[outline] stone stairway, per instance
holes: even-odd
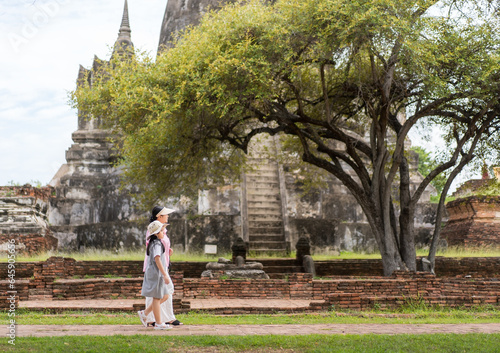
[[[271,255],[285,255],[287,251],[284,230],[282,207],[282,202],[280,190],[279,166],[276,160],[276,148],[272,137],[262,138],[254,144],[249,154],[249,164],[253,169],[245,174],[245,182],[247,213],[249,252],[257,257],[268,254]]]

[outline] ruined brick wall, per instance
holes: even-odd
[[[100,262],[96,261],[77,261],[71,258],[52,257],[44,261],[33,263],[16,263],[15,289],[18,299],[23,300],[50,299],[118,298],[132,298],[139,297],[142,284],[143,266],[143,261],[104,261]],[[183,290],[182,274],[171,273],[171,277],[180,296]],[[4,262],[0,268],[0,274],[3,278],[7,278],[8,264]],[[4,290],[9,284],[7,280],[0,280],[1,296],[5,294]],[[1,302],[0,307],[4,308],[7,302]],[[122,277],[131,277],[129,278],[113,278],[113,276]]]
[[[176,289],[174,297],[177,301],[195,298],[216,298],[303,299],[315,301],[314,310],[325,310],[333,308],[366,309],[375,307],[382,308],[395,307],[406,304],[416,305],[469,306],[479,304],[500,305],[500,282],[496,276],[469,277],[463,274],[452,277],[437,277],[428,273],[415,273],[399,272],[390,277],[376,276],[339,276],[328,279],[314,280],[311,274],[301,273],[290,274],[286,279],[252,280],[185,278],[182,272],[172,272],[171,276]],[[142,284],[142,261],[117,261],[87,262],[53,256],[46,261],[26,264],[34,270],[23,272],[27,278],[16,277],[17,298],[21,300],[47,299],[58,300],[96,298],[139,298]],[[477,262],[494,272],[500,258],[478,258]],[[446,263],[451,266],[459,264],[461,272],[467,263],[474,263],[474,259],[458,262],[454,259]],[[0,280],[0,288],[7,288],[8,280]],[[6,264],[2,264],[0,273],[6,274]],[[120,278],[107,277],[111,272],[116,273]],[[9,301],[2,301],[0,307],[5,308]],[[0,297],[5,296],[5,292],[1,292]]]
[[[19,233],[17,234],[0,234],[0,244],[5,244],[10,241],[15,241],[17,255],[31,255],[57,249],[58,240],[49,234],[29,233]],[[5,251],[3,246],[0,250]]]
[[[500,278],[500,257],[482,257],[456,258],[436,257],[436,273],[438,277],[472,276],[474,278],[482,277],[495,278]],[[74,261],[66,270],[70,269],[70,272],[57,272],[56,276],[63,278],[77,276],[89,276],[102,277],[107,275],[116,276],[142,277],[143,261],[76,261],[71,258],[67,261]],[[382,276],[382,265],[380,260],[375,259],[353,260],[339,259],[341,260],[316,261],[316,273],[318,277],[368,276],[373,277]],[[206,268],[207,262],[179,262],[173,261],[170,268],[170,272],[182,273],[184,278],[200,278],[202,273]],[[262,263],[266,272],[271,275],[276,271],[294,270],[294,272],[281,274],[288,275],[302,271],[300,266],[290,267],[294,260],[266,259],[268,260],[248,259],[248,261],[258,261]],[[16,278],[23,279],[33,277],[35,269],[41,266],[39,262],[22,262],[22,265],[16,266]],[[7,278],[7,262],[0,264],[0,279]],[[59,261],[57,257],[53,257],[51,261]],[[66,266],[64,261],[60,264]]]
[[[343,259],[339,260],[315,261],[316,275],[320,277],[327,276],[382,276],[383,274],[383,268],[381,260],[375,259],[356,259],[354,260]]]
[[[390,278],[354,280],[344,286],[341,282],[322,283],[323,286],[328,285],[333,286],[329,289],[315,290],[315,294],[326,295],[323,305],[325,309],[341,309],[364,310],[376,307],[381,309],[398,307],[403,305],[414,306],[424,305],[431,306],[462,307],[469,307],[475,305],[500,305],[500,282],[495,279],[478,280],[470,278],[437,278],[427,273],[396,273]]]
[[[34,273],[34,269],[36,265],[39,262],[18,262],[16,265],[15,272],[16,278],[20,279],[24,279],[32,277]],[[2,262],[4,263],[0,263],[0,280],[7,278],[8,272],[8,263],[6,262]]]
[[[441,237],[447,241],[449,246],[482,247],[487,247],[492,246],[496,247],[500,246],[500,196],[472,196],[470,197],[462,198],[449,202],[446,206],[449,215],[449,219],[445,227],[441,233]]]
[[[289,298],[288,284],[280,280],[262,280],[254,281],[250,280],[200,279],[184,279],[184,298],[196,298],[200,299],[213,298],[241,298],[266,299]]]
[[[50,198],[54,193],[54,189],[50,187],[37,188],[28,184],[23,186],[4,186],[0,187],[0,252],[6,252],[8,242],[15,241],[16,254],[34,254],[39,252],[43,252],[57,248],[57,239],[53,237],[48,227],[47,218],[48,203]]]
[[[390,277],[351,278],[345,278],[328,280],[314,281],[314,300],[327,299],[329,295],[333,293],[354,294],[385,297],[390,296],[412,296],[420,293],[424,295],[439,295],[441,292],[441,285],[438,278],[433,275],[426,273],[420,273],[410,278],[397,274]]]
[[[306,299],[311,298],[313,288],[312,279],[312,275],[303,273],[290,275],[288,279],[282,280],[261,280],[213,279],[184,279],[184,298],[231,298],[288,299]]]
[[[40,187],[41,188],[35,187],[28,184],[22,186],[0,186],[0,197],[21,197],[26,198],[30,197],[42,200],[46,202],[48,201],[49,197],[53,195],[54,191],[52,187],[48,186]]]
[[[141,297],[140,293],[142,285],[142,280],[135,278],[128,279],[126,278],[101,278],[97,279],[88,279],[84,280],[78,279],[57,279],[53,284],[53,295],[54,299],[64,299],[69,300],[86,299],[109,298],[136,298]]]
[[[48,299],[53,297],[54,282],[58,278],[67,278],[72,276],[74,272],[74,265],[76,261],[70,258],[52,257],[45,261],[36,263],[34,268],[33,277],[29,282],[29,299]]]
[[[208,262],[179,262],[173,261],[170,267],[171,271],[178,272],[183,272],[185,278],[200,278],[202,273],[202,272],[206,270],[206,266]]]
[[[140,294],[143,280],[142,277],[124,278],[76,278],[62,279],[56,278],[49,284],[44,287],[45,291],[51,291],[50,299],[59,300],[107,299],[130,298],[143,298]],[[170,274],[175,287],[174,297],[183,297],[183,281],[182,274]],[[32,295],[33,291],[28,290],[34,286],[31,284],[28,286],[17,288],[21,300],[36,299],[39,295]]]
[[[143,261],[77,261],[74,266],[73,276],[95,276],[100,277],[108,275],[113,276],[118,276],[143,277]]]
[[[104,299],[131,298],[143,298],[140,294],[143,280],[142,277],[122,278],[104,278],[85,278],[63,279],[56,279],[52,285],[53,299],[60,300]],[[174,297],[183,297],[183,279],[182,274],[172,273],[170,275],[175,287]]]
[[[436,264],[435,268],[437,276],[442,277],[468,276],[477,277],[481,277],[500,278],[500,257],[472,257],[458,258],[436,257]]]

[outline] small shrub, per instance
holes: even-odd
[[[492,305],[493,304],[485,304],[481,305],[473,305],[468,309],[472,312],[483,313],[497,313],[500,311],[500,307]]]
[[[419,294],[415,297],[407,297],[403,295],[403,303],[400,307],[401,311],[408,311],[412,312],[419,311],[427,311],[431,309],[429,305],[428,305],[423,297]]]

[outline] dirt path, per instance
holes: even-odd
[[[472,333],[500,333],[500,323],[489,323],[487,324],[365,324],[326,324],[304,325],[185,325],[164,331],[158,331],[138,325],[17,325],[16,330],[16,337],[72,336],[90,335],[95,336],[120,335],[169,335],[180,336],[213,335],[221,336],[230,335],[283,335],[334,334],[352,334],[356,335],[367,334],[420,334],[453,333],[459,334]],[[0,333],[3,337],[8,334],[7,326],[2,326]]]

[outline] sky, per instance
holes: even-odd
[[[0,185],[21,184],[27,183],[47,185],[65,161],[65,152],[72,144],[71,134],[77,129],[77,114],[68,103],[68,93],[75,89],[79,66],[90,68],[95,55],[102,59],[109,59],[112,47],[117,38],[124,7],[124,0],[0,0]],[[156,55],[160,31],[167,0],[128,0],[128,6],[132,40],[135,48],[150,52],[152,56]]]
[[[77,112],[69,106],[69,92],[75,89],[79,66],[90,68],[95,55],[101,59],[109,59],[112,47],[117,38],[123,12],[124,0],[0,0],[0,134],[0,185],[22,185],[26,183],[47,185],[65,161],[65,152],[72,144],[71,134],[77,129]],[[136,49],[149,52],[154,58],[158,44],[160,31],[167,0],[128,0],[129,16],[133,42]],[[430,144],[419,140],[414,134],[413,139],[414,144],[430,147],[438,145],[440,141]]]

